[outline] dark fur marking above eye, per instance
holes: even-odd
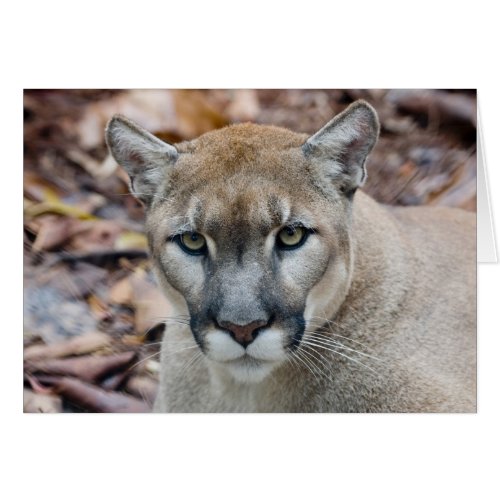
[[[282,200],[275,194],[271,194],[267,201],[267,207],[269,211],[272,224],[278,225],[282,223],[283,213],[284,209]]]

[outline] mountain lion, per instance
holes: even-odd
[[[475,412],[476,346],[476,266],[475,215],[455,208],[399,208],[383,206],[358,189],[366,179],[365,161],[378,138],[379,124],[375,110],[364,101],[356,101],[311,137],[273,126],[238,124],[210,132],[192,141],[169,145],[120,115],[112,118],[106,130],[107,144],[115,160],[129,172],[131,192],[144,203],[150,251],[160,285],[173,306],[176,314],[168,319],[161,352],[161,382],[154,410],[160,412]]]

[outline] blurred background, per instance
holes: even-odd
[[[476,92],[472,90],[270,90],[25,90],[24,97],[24,412],[148,412],[157,388],[159,343],[164,332],[163,318],[169,315],[169,306],[155,285],[148,260],[146,240],[142,230],[143,208],[128,192],[126,174],[107,154],[103,134],[106,122],[114,113],[122,113],[170,143],[190,139],[215,128],[246,121],[277,125],[312,134],[355,99],[364,98],[376,108],[381,122],[381,136],[367,163],[368,178],[363,190],[382,203],[394,205],[443,205],[476,211]]]

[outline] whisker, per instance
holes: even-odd
[[[158,351],[148,356],[147,357],[140,360],[128,368],[126,371],[130,371],[132,370],[139,365],[154,357],[159,355],[160,353],[160,351]]]
[[[360,365],[378,375],[378,372],[369,366],[354,358],[349,356],[344,353],[329,348],[323,347],[323,348],[348,359]]]
[[[377,375],[378,375],[378,372],[372,368],[366,365],[358,360],[347,355],[343,353],[336,351],[336,353],[366,368],[371,371]]]
[[[328,333],[335,336],[342,338],[361,345],[371,350],[370,346],[367,345],[361,342],[351,338],[339,334],[331,330],[328,330]],[[331,326],[340,326],[327,318],[321,318],[317,316],[313,316],[313,318],[317,318],[324,322],[326,322]],[[314,333],[321,333],[325,334],[323,332],[318,331]],[[317,328],[319,328],[323,327],[322,325]]]
[[[184,347],[173,352],[170,352],[164,355],[167,357],[169,357],[171,356],[179,353],[180,352],[195,348],[198,348],[198,345],[191,345],[193,346]]]
[[[149,318],[152,320],[163,321],[176,321],[186,323],[184,324],[189,324],[189,320],[188,318],[180,317],[164,317],[156,316],[158,317],[153,317]]]
[[[299,366],[301,365],[307,369],[313,376],[319,384],[319,380],[317,377],[315,373],[311,368],[304,360],[300,354],[299,356],[299,351],[297,350],[298,351],[293,351],[290,353],[296,360]]]
[[[327,371],[328,372],[331,371],[331,366],[325,363],[325,361],[328,361],[322,354],[315,349],[309,344],[305,344],[306,348],[307,347],[319,356],[319,358],[318,358],[311,353],[308,354],[312,355],[318,362],[322,363],[321,364],[325,369],[326,371],[321,375],[328,375]]]
[[[320,379],[317,376],[318,369],[317,368],[312,362],[306,354],[304,350],[296,350],[295,353],[299,361],[301,361],[309,370],[314,377],[317,382],[320,383]]]
[[[333,340],[332,339],[311,337],[304,336],[301,342],[309,342],[313,341],[317,347],[335,347],[354,352],[362,356],[377,360],[378,361],[382,361],[381,359],[373,355],[365,353],[361,351],[348,347],[341,343]],[[314,332],[305,331],[308,333],[312,333]]]
[[[317,372],[320,377],[321,378],[322,378],[326,375],[318,364],[319,361],[317,357],[312,353],[308,350],[303,348],[301,352],[303,353],[313,365],[316,369]]]
[[[300,369],[300,366],[293,356],[291,352],[287,351],[289,352],[286,352],[286,357],[288,362],[289,362],[295,367]]]
[[[196,360],[200,358],[203,354],[201,350],[200,350],[192,356],[183,366],[179,372],[179,377],[182,378],[188,369],[189,368],[194,366],[196,362]]]
[[[327,346],[315,343],[316,342],[311,342],[308,340],[304,340],[303,338],[302,342],[306,345],[312,345],[319,348],[324,349],[328,351],[348,357],[348,356],[338,351],[331,346]],[[362,363],[354,358],[349,358],[361,364],[363,364]],[[359,354],[363,355],[364,354],[358,351],[353,351]],[[338,348],[342,348],[342,346],[335,346]],[[382,361],[377,358],[372,358],[380,361]]]

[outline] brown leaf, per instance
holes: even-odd
[[[51,387],[47,387],[41,384],[37,379],[30,375],[26,373],[24,373],[24,380],[28,382],[30,385],[33,391],[38,394],[53,394],[53,391]]]
[[[206,132],[225,126],[229,124],[229,120],[211,105],[203,93],[197,90],[190,90],[178,89],[172,91],[174,99],[177,122],[177,128],[180,135],[187,139],[192,139]]]
[[[117,250],[133,249],[146,250],[148,249],[147,237],[142,233],[131,231],[123,231],[118,237],[115,242],[114,248]]]
[[[68,245],[69,249],[81,252],[86,252],[101,251],[107,249],[114,249],[115,243],[118,237],[123,230],[121,226],[118,222],[110,220],[95,220],[91,221],[75,221],[73,228],[73,233],[70,241]]]
[[[28,389],[23,389],[23,411],[26,413],[62,413],[62,401],[60,396],[48,394],[38,394]]]
[[[130,371],[125,371],[123,372],[116,373],[107,377],[100,382],[100,387],[108,391],[116,391],[119,387],[123,385],[124,381],[130,376]]]
[[[24,214],[27,219],[38,217],[45,214],[56,214],[82,220],[91,220],[96,218],[87,210],[88,206],[86,203],[84,210],[76,204],[71,204],[65,203],[59,200],[52,201],[46,201],[25,206]]]
[[[103,281],[108,275],[106,270],[94,265],[83,262],[73,262],[70,267],[63,264],[50,265],[46,267],[40,267],[34,278],[32,283],[26,290],[40,291],[51,289],[58,293],[62,298],[78,299],[85,297],[94,291],[97,285]]]
[[[35,172],[29,171],[24,171],[24,193],[31,199],[38,202],[54,200],[57,200],[63,197],[66,193],[58,186]]]
[[[36,225],[38,226],[37,235],[32,247],[34,251],[49,251],[61,246],[71,237],[73,227],[75,220],[70,218],[57,216],[52,214],[47,214],[36,218]]]
[[[83,168],[94,177],[99,180],[103,180],[112,175],[116,168],[116,163],[109,160],[104,162],[100,162],[95,159],[81,150],[75,149],[71,149],[65,153],[71,160]]]
[[[60,395],[74,404],[80,407],[93,412],[118,413],[148,413],[152,410],[145,402],[133,397],[117,392],[109,392],[90,384],[74,378],[66,377],[55,377],[51,380],[54,384],[54,390]]]
[[[162,322],[171,312],[171,306],[157,286],[149,279],[146,272],[143,268],[138,268],[133,274],[117,282],[110,291],[110,301],[117,304],[132,306],[135,310],[135,315],[134,320],[136,333],[141,336],[145,334],[149,329]],[[130,345],[135,344],[130,338],[125,342]],[[142,342],[141,338],[138,343]]]
[[[111,342],[111,338],[106,334],[99,332],[91,332],[64,341],[49,345],[36,345],[30,346],[24,349],[24,361],[30,360],[54,358],[60,358],[75,355],[87,354],[109,346]]]
[[[117,249],[133,248],[142,249],[146,248],[143,234],[128,231],[124,232],[122,227],[117,221],[96,219],[88,220],[82,220],[72,217],[63,217],[52,214],[43,214],[28,222],[28,227],[38,235],[32,247],[36,251],[49,251],[64,245],[65,249],[77,251],[84,253],[114,249],[118,242]]]
[[[260,110],[260,106],[257,93],[255,89],[240,89],[232,91],[232,99],[230,104],[226,111],[231,120],[236,122],[255,121],[259,114]]]
[[[113,303],[123,305],[131,305],[133,300],[133,292],[129,276],[117,282],[110,290],[109,300]]]
[[[122,370],[130,366],[137,356],[134,352],[126,352],[108,356],[85,356],[63,359],[53,359],[25,362],[25,370],[32,374],[43,373],[53,375],[73,376],[88,382],[94,383],[111,373]]]
[[[78,336],[97,329],[97,321],[91,313],[88,304],[81,299],[86,293],[93,277],[89,272],[89,282],[81,278],[75,270],[75,276],[67,279],[65,273],[57,274],[60,279],[59,283],[50,282],[45,285],[42,280],[33,282],[30,286],[25,287],[23,307],[24,315],[24,326],[25,330],[33,332],[48,344],[60,342],[68,338]]]
[[[389,91],[386,96],[387,100],[401,109],[411,113],[428,115],[430,120],[440,121],[442,123],[451,123],[455,122],[466,123],[476,128],[477,114],[476,99],[470,95],[452,93],[441,90],[425,90],[395,89]]]
[[[135,326],[136,332],[140,335],[146,334],[147,330],[164,321],[164,318],[170,315],[172,308],[170,304],[156,285],[149,281],[144,270],[139,269],[130,277],[131,286],[133,293],[133,306],[135,309]]]
[[[119,113],[125,115],[145,128],[153,132],[175,127],[176,119],[173,99],[171,90],[130,90],[119,94],[108,99],[95,102],[88,105],[84,114],[77,126],[77,133],[82,149],[88,150],[103,144],[104,140],[103,131],[108,120],[115,114]]]
[[[92,294],[88,296],[87,302],[91,311],[95,318],[99,321],[108,320],[112,318],[112,315],[107,304],[96,295]]]
[[[125,389],[132,394],[142,399],[152,406],[155,400],[157,394],[158,388],[158,382],[149,377],[145,376],[133,376],[126,382]]]

